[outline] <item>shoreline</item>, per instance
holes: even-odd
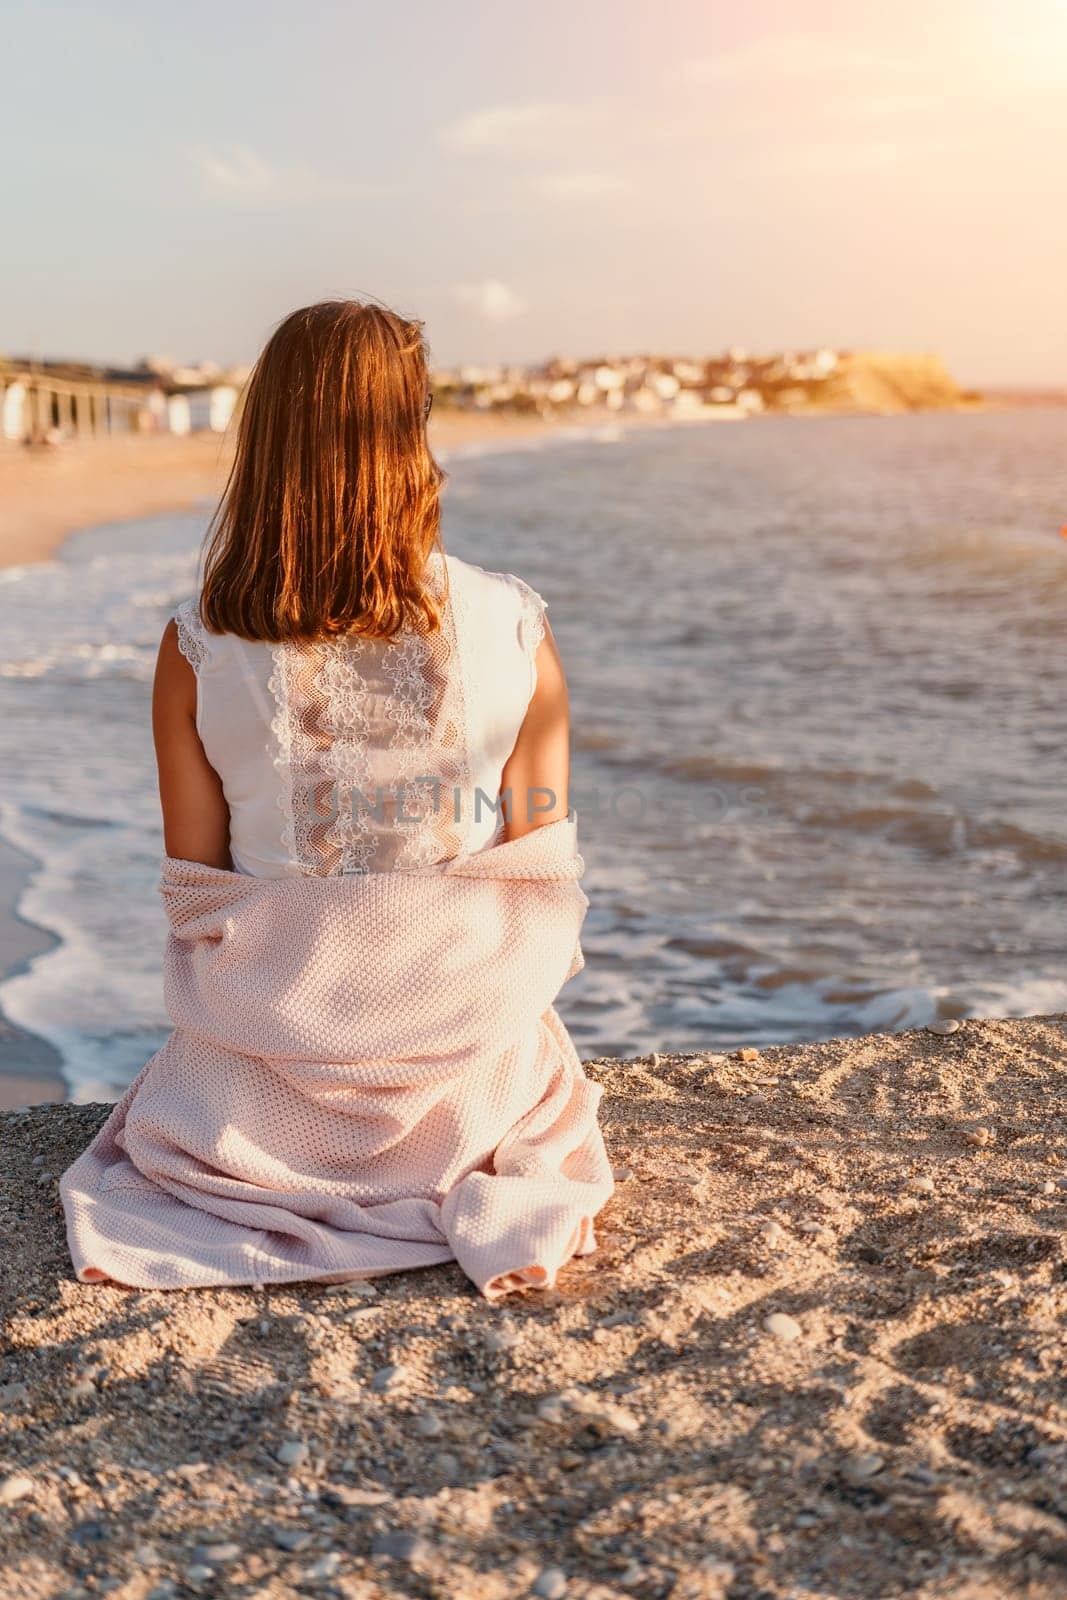
[[[70,1089],[62,1075],[60,1057],[50,1043],[14,1024],[0,1009],[0,1113],[28,1105],[66,1101]],[[0,979],[5,981],[24,971],[36,957],[54,949],[59,941],[53,934],[20,916],[16,906],[36,866],[34,859],[0,837]]]
[[[21,445],[0,441],[0,568],[36,563],[54,557],[70,536],[85,529],[218,503],[233,458],[230,435],[196,434],[181,438],[169,435],[128,436],[82,443],[68,441],[54,449],[29,451]],[[431,449],[444,454],[471,446],[498,451],[536,439],[562,438],[606,426],[637,428],[669,425],[678,420],[628,414],[624,417],[604,409],[591,416],[566,418],[446,411],[430,420]]]
[[[169,435],[124,436],[90,442],[68,441],[52,450],[28,451],[22,446],[0,440],[0,569],[51,559],[71,535],[93,527],[214,504],[222,494],[232,458],[231,435],[195,434],[182,438]],[[679,416],[595,408],[550,415],[440,409],[429,423],[431,449],[443,455],[470,447],[502,451],[536,440],[578,438],[607,427],[631,432],[783,419],[883,417],[947,412],[970,415],[1016,408],[995,400],[894,411],[807,404],[742,418],[731,415],[699,414]]]

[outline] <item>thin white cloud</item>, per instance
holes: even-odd
[[[873,90],[888,105],[899,99],[901,111],[908,109],[906,99],[914,92],[927,101],[955,98],[962,90],[1007,97],[1034,90],[1062,88],[1067,84],[1067,13],[1061,11],[1050,27],[981,38],[954,34],[950,47],[942,37],[926,52],[915,55],[834,38],[825,33],[764,35],[712,56],[689,59],[666,73],[668,85],[700,85],[755,90],[805,83],[857,85],[861,82],[879,86]],[[887,87],[890,83],[900,86],[899,92]]]
[[[667,77],[679,92],[680,109],[649,131],[650,144],[720,141],[726,126],[736,158],[745,165],[751,156],[764,171],[789,174],[878,170],[909,158],[918,138],[937,139],[945,108],[945,86],[937,58],[919,59],[820,34],[757,37],[717,56],[687,61]],[[723,99],[729,99],[728,121],[724,124]]]
[[[842,41],[834,41],[825,35],[798,34],[754,39],[716,56],[693,59],[682,64],[673,76],[692,83],[745,83],[786,78],[824,78],[842,75],[896,70],[909,74],[915,69],[910,61]]]
[[[535,192],[547,198],[566,200],[588,200],[626,195],[632,191],[632,184],[620,175],[604,172],[557,172],[543,175],[532,180],[531,187]]]
[[[867,123],[898,122],[902,119],[919,116],[943,106],[945,100],[932,87],[928,89],[913,88],[895,92],[835,93],[827,97],[823,108],[826,116]]]
[[[902,138],[898,139],[833,141],[816,141],[755,151],[742,163],[742,169],[747,175],[795,178],[826,178],[891,171],[912,164],[920,165],[947,153],[958,153],[962,144],[955,139],[930,137],[919,140]]]
[[[524,298],[507,284],[495,279],[487,279],[480,282],[454,285],[451,293],[456,302],[490,322],[504,322],[524,314],[530,308]]]
[[[546,138],[553,138],[587,125],[594,119],[596,109],[590,104],[576,105],[557,102],[529,102],[525,103],[484,108],[464,115],[441,130],[440,137],[443,143],[457,149],[512,151],[539,148]]]
[[[246,194],[263,194],[269,192],[274,180],[274,171],[252,151],[243,147],[215,150],[204,146],[189,152],[190,158],[208,185],[217,190]]]
[[[246,146],[200,146],[189,150],[186,154],[210,195],[243,204],[307,203],[325,199],[355,198],[384,192],[380,186],[325,174],[305,164],[273,165]]]
[[[762,152],[749,169],[780,176],[826,176],[879,171],[899,165],[906,153],[900,146],[890,141],[877,141],[868,143],[816,143]]]

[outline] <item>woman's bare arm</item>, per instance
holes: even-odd
[[[570,768],[570,720],[568,687],[556,643],[546,617],[544,636],[535,656],[537,683],[514,749],[505,766],[501,781],[506,821],[504,839],[517,839],[539,826],[567,817]]]
[[[154,681],[152,715],[166,853],[172,857],[232,871],[229,843],[229,814],[220,779],[208,761],[196,728],[197,683],[194,669],[179,649],[176,622],[169,620],[161,642]]]

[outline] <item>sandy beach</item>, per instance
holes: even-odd
[[[1062,1334],[1067,1306],[1067,1018],[965,1023],[947,1035],[924,1031],[736,1054],[592,1061],[586,1070],[605,1087],[601,1113],[618,1187],[598,1221],[598,1252],[565,1268],[555,1289],[489,1306],[454,1265],[340,1288],[232,1289],[167,1294],[78,1285],[71,1277],[55,1180],[107,1114],[107,1107],[44,1106],[0,1120],[6,1210],[1,1297],[10,1344],[1,1371],[0,1537],[8,1553],[7,1593],[18,1600],[228,1593],[270,1600],[322,1593],[348,1600],[407,1595],[495,1600],[540,1593],[586,1600],[749,1599],[1042,1600],[1067,1593],[1067,1368]]]
[[[197,505],[220,496],[232,456],[230,437],[200,432],[183,438],[171,435],[126,436],[79,444],[70,440],[52,450],[33,450],[0,441],[0,567],[49,558],[73,530]],[[575,424],[559,420],[499,413],[472,413],[442,409],[430,418],[432,448],[444,450],[471,443],[501,444]],[[644,419],[626,418],[631,425]],[[607,414],[594,420],[612,420]]]

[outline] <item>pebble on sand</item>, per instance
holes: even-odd
[[[539,1574],[532,1587],[532,1593],[540,1600],[560,1600],[567,1590],[567,1576],[560,1567],[546,1567]]]
[[[308,1460],[310,1453],[309,1447],[303,1440],[291,1439],[284,1442],[279,1448],[276,1454],[277,1461],[282,1465],[289,1467],[298,1467],[302,1465]]]
[[[486,1347],[490,1353],[499,1354],[511,1351],[521,1342],[521,1336],[518,1329],[513,1324],[505,1323],[499,1327],[492,1329],[487,1333],[485,1341]]]
[[[562,1395],[554,1394],[544,1398],[537,1404],[536,1415],[539,1420],[553,1424],[562,1424],[567,1418],[566,1403]]]
[[[375,1393],[386,1393],[399,1386],[407,1375],[407,1369],[400,1365],[389,1365],[374,1371],[370,1381],[370,1390]]]
[[[333,1551],[324,1555],[304,1572],[304,1580],[313,1582],[330,1579],[335,1576],[340,1567],[342,1558],[339,1552]]]
[[[195,1566],[205,1566],[209,1567],[228,1564],[240,1558],[242,1551],[240,1546],[232,1542],[221,1542],[217,1544],[204,1544],[194,1547],[190,1556],[191,1563]]]
[[[966,1133],[965,1138],[968,1144],[977,1148],[984,1148],[992,1142],[993,1134],[988,1127],[980,1126]]]
[[[27,1475],[17,1474],[6,1477],[0,1484],[0,1504],[12,1504],[32,1494],[35,1487],[34,1480]]]
[[[373,1556],[388,1557],[410,1563],[422,1559],[426,1559],[431,1553],[431,1547],[425,1539],[411,1531],[396,1531],[377,1534],[373,1540],[371,1552]]]
[[[842,1474],[846,1481],[854,1485],[865,1482],[882,1471],[885,1465],[885,1458],[873,1453],[861,1453],[846,1459],[842,1466]]]
[[[272,1530],[271,1539],[276,1548],[292,1553],[299,1552],[310,1544],[313,1535],[306,1529],[295,1527],[278,1527]]]
[[[788,1341],[795,1341],[802,1337],[803,1331],[799,1322],[789,1314],[778,1312],[769,1315],[764,1319],[763,1328],[769,1334],[781,1340]]]
[[[957,1019],[943,1019],[927,1025],[926,1031],[935,1035],[946,1036],[958,1031],[961,1025]]]
[[[350,1507],[374,1507],[388,1504],[392,1498],[389,1492],[382,1490],[374,1490],[339,1484],[326,1485],[322,1493],[323,1502],[329,1506]]]
[[[325,1292],[329,1296],[340,1295],[356,1296],[371,1298],[378,1296],[379,1290],[368,1280],[350,1280],[343,1282],[331,1284],[326,1287]]]

